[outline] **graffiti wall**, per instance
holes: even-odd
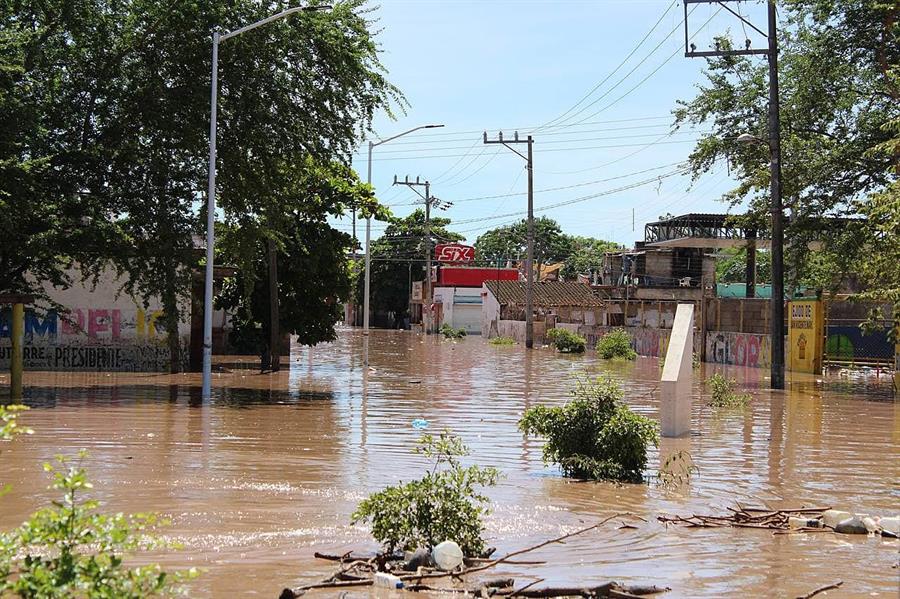
[[[763,368],[769,366],[771,361],[771,350],[769,336],[760,334],[713,331],[706,334],[706,362]]]
[[[162,328],[162,312],[158,302],[152,302],[146,307],[127,296],[116,293],[121,286],[111,272],[107,272],[95,288],[77,284],[66,290],[47,289],[48,294],[60,307],[38,306],[26,310],[25,326],[24,367],[30,370],[160,371],[169,369],[169,350],[165,345],[166,333]],[[11,310],[7,307],[0,315],[0,369],[8,369],[11,357]],[[179,335],[186,346],[190,334],[189,323],[181,323]]]

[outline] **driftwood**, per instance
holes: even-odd
[[[485,571],[500,564],[541,564],[545,562],[530,562],[516,561],[512,558],[599,528],[613,519],[632,515],[627,513],[619,513],[608,517],[595,524],[508,554],[499,558],[470,560],[462,569],[452,572],[422,571],[412,574],[406,574],[393,570],[404,583],[404,588],[408,591],[451,592],[466,592],[477,596],[530,597],[608,597],[622,599],[663,592],[670,589],[651,586],[639,586],[627,587],[611,582],[600,585],[577,587],[552,587],[532,589],[540,580],[514,590],[514,581],[507,578],[483,583],[475,589],[433,587],[423,582],[451,577],[458,580],[467,575]],[[374,585],[374,572],[386,570],[387,561],[398,556],[354,556],[351,551],[341,555],[318,553],[314,557],[341,563],[341,569],[326,580],[301,586],[295,589],[283,589],[279,599],[295,599],[314,589],[339,589]]]
[[[803,595],[797,597],[797,599],[810,599],[816,595],[825,591],[839,588],[843,583],[843,581],[838,581],[838,582],[820,587],[814,590],[807,594]]]
[[[688,517],[663,515],[658,516],[658,520],[666,524],[680,524],[689,527],[705,528],[710,527],[730,527],[751,528],[775,530],[777,534],[784,534],[788,532],[800,532],[821,531],[821,528],[807,528],[789,529],[789,518],[793,516],[820,518],[830,507],[820,507],[785,509],[755,508],[741,506],[739,503],[737,508],[727,508],[731,513],[725,516],[699,515],[695,514]]]

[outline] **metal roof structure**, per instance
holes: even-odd
[[[700,248],[723,248],[745,247],[748,239],[755,239],[757,249],[768,249],[771,245],[767,232],[742,227],[732,218],[736,215],[699,213],[691,213],[645,224],[645,245],[659,247]]]
[[[698,213],[690,213],[645,224],[644,246],[656,247],[689,248],[711,249],[740,248],[747,246],[748,240],[754,240],[757,249],[770,249],[771,243],[767,228],[743,227],[737,218],[743,215]],[[805,226],[813,226],[820,231],[862,222],[861,218],[835,217],[822,217],[807,220]],[[813,241],[808,244],[810,250],[821,249],[821,242]],[[790,222],[790,217],[785,217],[786,224]]]
[[[602,301],[594,295],[589,285],[583,283],[552,281],[534,282],[534,305],[540,307],[600,307],[604,305]],[[501,305],[526,305],[526,283],[519,281],[502,281],[490,280],[485,282],[485,286],[497,299]]]

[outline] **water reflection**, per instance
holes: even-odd
[[[478,463],[497,465],[506,476],[490,494],[495,512],[487,521],[489,541],[504,551],[536,543],[616,511],[630,511],[648,519],[633,529],[613,526],[563,546],[548,547],[540,556],[549,565],[510,573],[539,575],[549,583],[578,584],[612,579],[665,585],[676,589],[667,597],[778,596],[805,594],[841,570],[843,596],[896,596],[896,541],[826,535],[773,536],[765,531],[668,529],[654,521],[658,512],[716,513],[733,503],[826,504],[857,512],[884,513],[900,505],[900,405],[891,399],[890,386],[869,380],[792,377],[790,392],[769,392],[765,371],[705,364],[694,383],[693,436],[665,441],[653,452],[645,486],[571,482],[541,462],[541,443],[520,433],[516,422],[527,406],[565,402],[575,373],[606,374],[622,382],[629,405],[642,414],[657,417],[659,368],[654,358],[629,363],[603,363],[590,354],[578,357],[487,344],[476,337],[453,343],[404,332],[372,331],[368,368],[364,363],[364,336],[344,330],[337,342],[312,349],[295,347],[289,370],[261,376],[239,359],[214,375],[214,397],[204,403],[197,374],[27,373],[28,422],[38,433],[3,449],[2,478],[15,484],[0,510],[0,527],[9,528],[50,497],[38,467],[55,453],[90,449],[89,466],[100,499],[117,511],[158,511],[173,518],[171,534],[185,545],[186,552],[161,556],[165,563],[209,568],[194,596],[275,595],[282,586],[327,572],[331,565],[312,561],[312,547],[330,552],[372,546],[365,530],[347,525],[354,506],[367,492],[419,475],[426,461],[410,452],[419,433],[410,424],[414,418],[428,419],[430,432],[450,428],[464,437]],[[755,400],[745,409],[716,411],[707,407],[701,380],[718,370],[752,390]],[[700,472],[675,492],[654,483],[659,462],[681,450],[691,454]]]

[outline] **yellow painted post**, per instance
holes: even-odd
[[[14,303],[12,311],[12,329],[11,333],[12,339],[11,374],[11,384],[10,389],[11,399],[17,400],[22,398],[22,386],[24,354],[23,355],[24,337],[24,304],[20,303]]]

